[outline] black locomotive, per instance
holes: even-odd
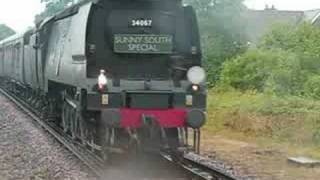
[[[94,2],[88,1],[79,3],[70,7],[54,16],[37,23],[35,28],[20,35],[16,35],[0,42],[0,74],[8,89],[42,112],[41,115],[51,123],[58,125],[64,132],[75,140],[82,143],[86,146],[104,154],[111,152],[121,152],[141,148],[181,150],[188,146],[188,133],[194,129],[194,142],[198,147],[200,128],[204,125],[206,117],[206,96],[205,73],[201,65],[201,51],[197,21],[195,13],[192,7],[183,5],[181,0],[102,0]]]

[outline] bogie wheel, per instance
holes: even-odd
[[[85,120],[86,120],[82,114],[79,114],[79,119],[80,123],[79,121],[80,135],[82,137],[80,137],[82,144],[83,145],[85,145],[83,146],[87,145],[88,130]]]
[[[69,129],[69,109],[67,104],[65,103],[63,103],[62,114],[62,126],[65,133],[67,133]]]
[[[70,120],[71,128],[70,126],[71,132],[71,136],[74,141],[77,137],[77,129],[76,122],[77,124],[76,120],[77,122],[76,115],[76,110],[74,108],[70,107]]]
[[[108,148],[110,145],[110,138],[111,132],[109,131],[112,131],[108,128],[106,128],[104,133],[102,141],[103,141],[101,155],[104,161],[107,162],[109,160],[109,156],[110,152]]]

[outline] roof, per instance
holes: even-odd
[[[306,20],[312,22],[310,23],[314,23],[318,19],[320,18],[320,9],[316,9],[312,10],[304,11],[305,19]]]
[[[31,32],[35,31],[35,29],[31,27],[21,33],[17,33],[4,39],[0,41],[0,45],[2,45],[9,42],[21,39],[22,38],[23,38],[26,33],[33,33]]]
[[[302,11],[280,11],[272,9],[269,9],[265,10],[248,10],[243,14],[246,24],[246,33],[247,37],[250,41],[254,43],[258,42],[263,35],[264,34],[269,30],[272,25],[282,23],[290,24],[295,25],[301,22],[304,18],[304,12]]]
[[[23,37],[23,34],[15,34],[11,36],[1,41],[0,40],[0,45],[2,45],[9,42],[14,41]]]
[[[319,25],[320,28],[320,9],[316,9],[305,11],[287,11],[272,9],[266,9],[264,10],[247,10],[243,15],[245,20],[247,24],[246,35],[247,33],[247,38],[253,43],[257,43],[264,34],[269,30],[272,25],[282,23],[297,25],[302,22],[307,21],[311,22],[312,24]]]

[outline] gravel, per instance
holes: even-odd
[[[0,179],[3,180],[44,180],[96,180],[94,174],[79,160],[70,152],[66,149],[44,130],[36,125],[31,118],[30,118],[22,112],[11,102],[2,95],[0,93],[0,175]]]
[[[70,152],[59,143],[49,134],[35,123],[30,117],[26,115],[20,110],[9,100],[0,93],[0,179],[3,180],[97,180],[94,174],[78,159]],[[156,177],[156,179],[190,179],[185,177],[173,168],[167,165],[163,165],[157,160],[153,160],[148,159],[126,165],[115,166],[109,170],[107,179],[118,179],[123,176],[122,180],[134,179],[134,175],[140,176],[141,172],[145,178],[137,178],[140,179],[151,179],[151,177]],[[239,177],[232,167],[227,167],[222,161],[214,160],[211,156],[211,161],[207,162],[209,167],[213,167],[227,172],[235,177]],[[255,179],[247,177],[242,179]],[[155,165],[149,162],[157,162]],[[143,161],[148,163],[144,165]]]

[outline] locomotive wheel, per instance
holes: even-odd
[[[41,107],[40,105],[41,111],[41,116],[43,119],[47,119],[48,117],[49,112],[48,101],[47,103],[46,99],[42,98],[41,103]]]
[[[70,129],[72,138],[74,141],[77,137],[77,133],[76,120],[77,122],[76,116],[76,112],[74,108],[70,107],[69,106],[69,111],[70,117],[69,115]]]
[[[89,143],[88,142],[91,151],[94,152],[95,152],[94,145],[94,141],[95,143],[94,139],[95,140],[93,131],[89,131],[88,135],[88,139]]]
[[[179,133],[178,129],[174,128],[170,129],[168,129],[166,130],[168,141],[169,147],[173,148],[174,149],[180,146],[179,137]]]
[[[85,120],[82,114],[82,113],[75,109],[65,102],[64,101],[62,108],[62,120],[61,124],[65,133],[70,133],[72,138],[75,140],[76,139],[80,140],[83,145],[86,145],[87,143],[87,136],[86,125]]]
[[[74,137],[74,138],[81,139],[82,141],[83,136],[81,128],[82,128],[81,125],[82,118],[81,117],[81,112],[77,110],[72,108],[72,133]]]
[[[70,109],[71,113],[71,121],[70,119],[71,125],[71,132],[73,139],[77,139],[83,141],[81,142],[85,141],[85,137],[83,128],[85,127],[82,121],[83,121],[83,119],[82,115],[80,111],[71,107]]]
[[[48,105],[47,104],[43,104],[42,108],[41,109],[41,118],[46,119],[48,118],[48,112],[49,114]]]
[[[69,110],[68,106],[64,101],[62,111],[62,126],[65,133],[67,133],[69,129]]]
[[[86,145],[87,143],[87,136],[88,132],[87,131],[85,119],[82,114],[79,114],[79,119],[80,123],[79,121],[80,134],[80,138],[83,145]]]
[[[103,140],[101,155],[104,161],[108,161],[109,160],[109,156],[110,152],[108,148],[110,145],[110,131],[112,131],[108,128],[106,128],[104,133]]]

